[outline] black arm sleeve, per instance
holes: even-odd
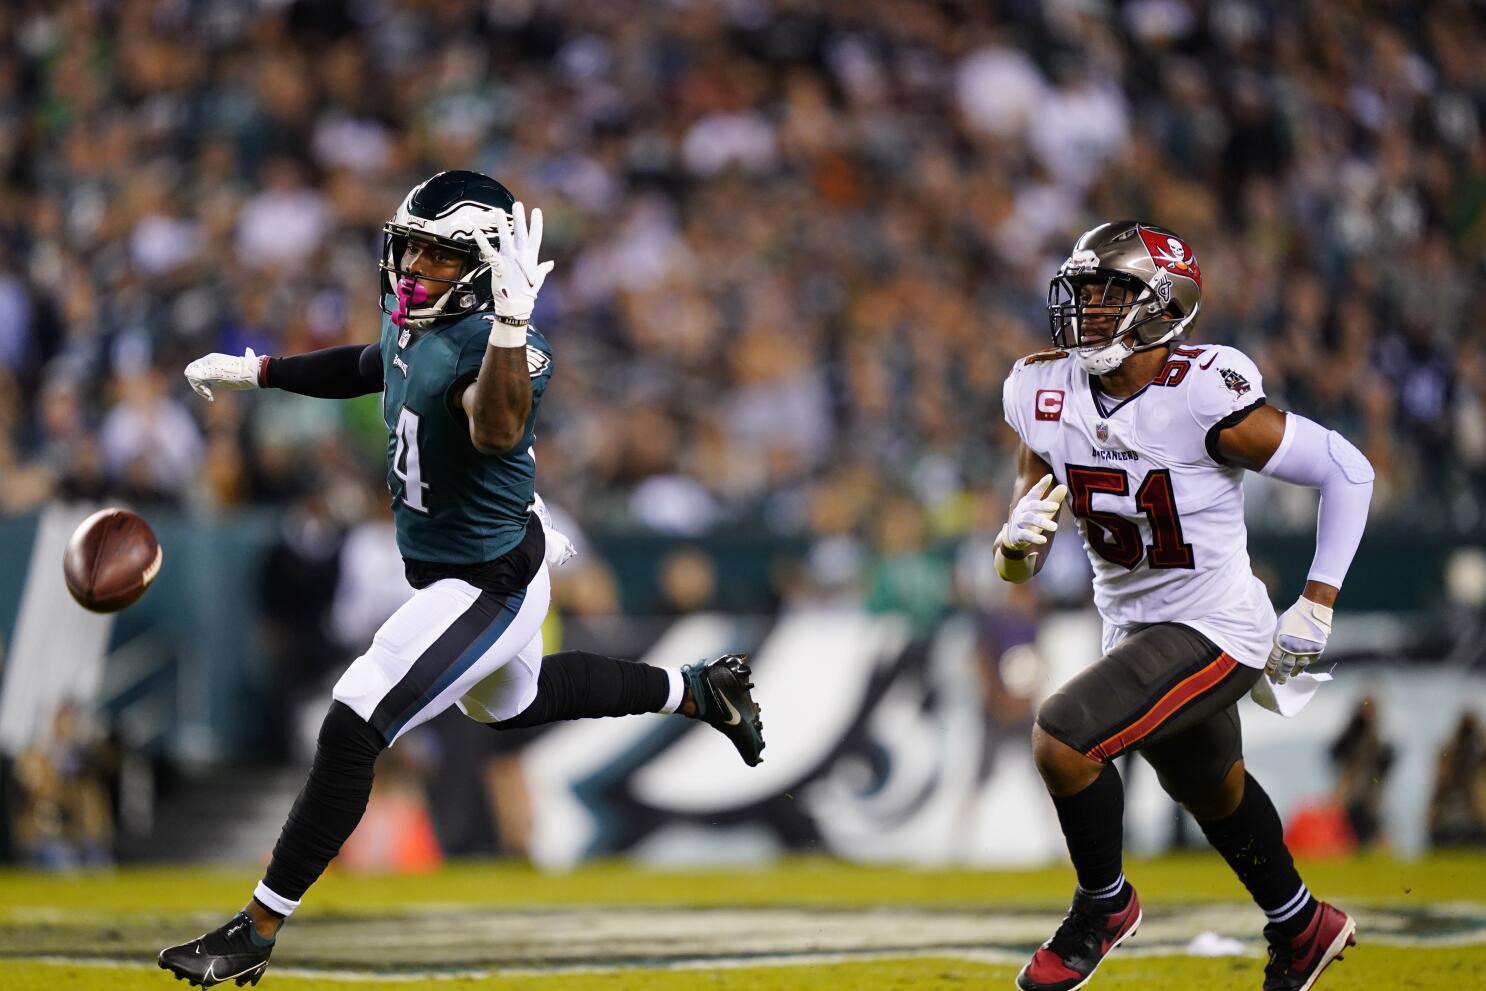
[[[378,344],[334,346],[301,355],[269,358],[263,374],[263,386],[319,398],[347,399],[381,391],[384,383],[380,350]]]

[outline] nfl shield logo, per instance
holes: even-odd
[[[1105,422],[1100,422],[1096,424],[1095,432],[1096,436],[1100,443],[1107,443],[1109,439],[1109,425]]]

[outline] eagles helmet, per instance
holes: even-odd
[[[506,232],[514,201],[512,193],[497,180],[478,172],[457,170],[438,173],[412,189],[384,228],[380,303],[382,311],[418,328],[438,319],[461,316],[487,308],[492,300],[488,265],[482,261],[474,236],[476,230],[483,231],[494,247]],[[399,298],[400,283],[415,277],[401,267],[409,241],[428,242],[466,257],[461,276],[436,298],[419,292],[416,301]]]
[[[1112,371],[1133,353],[1165,345],[1183,336],[1200,308],[1202,276],[1195,256],[1184,239],[1167,229],[1129,219],[1102,224],[1082,234],[1049,286],[1048,304],[1053,346],[1070,351],[1089,374],[1101,375]],[[1108,333],[1090,337],[1085,333],[1094,325],[1108,326]]]

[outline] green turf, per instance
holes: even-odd
[[[495,862],[455,862],[430,875],[385,877],[332,873],[317,884],[302,912],[382,911],[396,905],[462,903],[496,906],[583,904],[679,905],[960,905],[1057,902],[1067,898],[1073,885],[1071,868],[1006,871],[924,870],[853,866],[821,859],[796,859],[769,868],[698,872],[644,871],[622,862],[595,863],[564,874],[543,874],[525,867]],[[186,868],[149,868],[67,878],[14,870],[0,872],[0,919],[8,908],[36,906],[114,910],[214,911],[243,904],[260,870],[214,871]],[[1396,903],[1486,899],[1486,856],[1454,852],[1407,862],[1378,855],[1300,864],[1310,888],[1328,899]],[[1191,854],[1129,864],[1127,873],[1146,901],[1242,900],[1245,893],[1219,859],[1209,854]]]
[[[768,967],[712,971],[633,971],[608,974],[566,974],[552,977],[472,978],[381,980],[363,987],[400,991],[427,986],[453,991],[475,987],[503,991],[801,991],[925,991],[936,988],[1011,988],[1016,967],[983,965],[956,960],[918,959],[801,967]],[[1413,989],[1464,991],[1486,987],[1486,947],[1439,950],[1358,947],[1328,970],[1317,991],[1407,991]],[[1260,961],[1250,959],[1120,958],[1117,952],[1100,970],[1089,991],[1258,991],[1262,980]],[[153,969],[0,962],[0,991],[159,991],[164,988],[185,987]],[[345,982],[276,974],[271,968],[260,988],[267,991],[278,986],[289,991],[347,991],[355,985]]]
[[[1065,905],[1073,881],[1067,868],[1002,872],[870,868],[802,858],[767,869],[696,872],[649,872],[618,862],[592,864],[567,874],[545,875],[517,866],[484,862],[454,863],[429,876],[371,877],[332,873],[316,886],[302,911],[306,916],[393,912],[407,906],[507,908],[526,905],[895,906],[1036,906],[1045,910]],[[270,972],[263,987],[304,991],[342,991],[354,987],[473,987],[543,991],[603,989],[707,989],[775,991],[786,989],[922,989],[944,987],[1009,987],[1016,967],[947,959],[912,958],[886,961],[708,970],[620,970],[603,973],[486,978],[382,978],[367,984]],[[231,911],[244,902],[259,872],[153,868],[123,870],[110,875],[61,877],[16,871],[0,872],[0,926],[50,919],[61,925],[100,925],[112,913],[165,916]],[[1405,863],[1378,856],[1304,864],[1301,868],[1312,889],[1336,901],[1406,907],[1445,902],[1486,900],[1486,855],[1452,854]],[[1366,930],[1361,943],[1327,977],[1320,989],[1486,988],[1486,945],[1419,949],[1368,945]],[[1100,973],[1092,989],[1259,989],[1260,960],[1117,956]],[[1126,865],[1145,902],[1239,902],[1244,894],[1218,858],[1196,854]],[[183,987],[149,966],[117,967],[0,959],[0,991],[61,988],[83,990]]]

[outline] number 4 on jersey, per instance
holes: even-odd
[[[420,416],[405,406],[401,409],[396,428],[396,444],[392,468],[393,472],[403,483],[402,500],[409,508],[424,514],[429,512],[426,502],[427,484],[421,480],[421,467],[418,440]]]

